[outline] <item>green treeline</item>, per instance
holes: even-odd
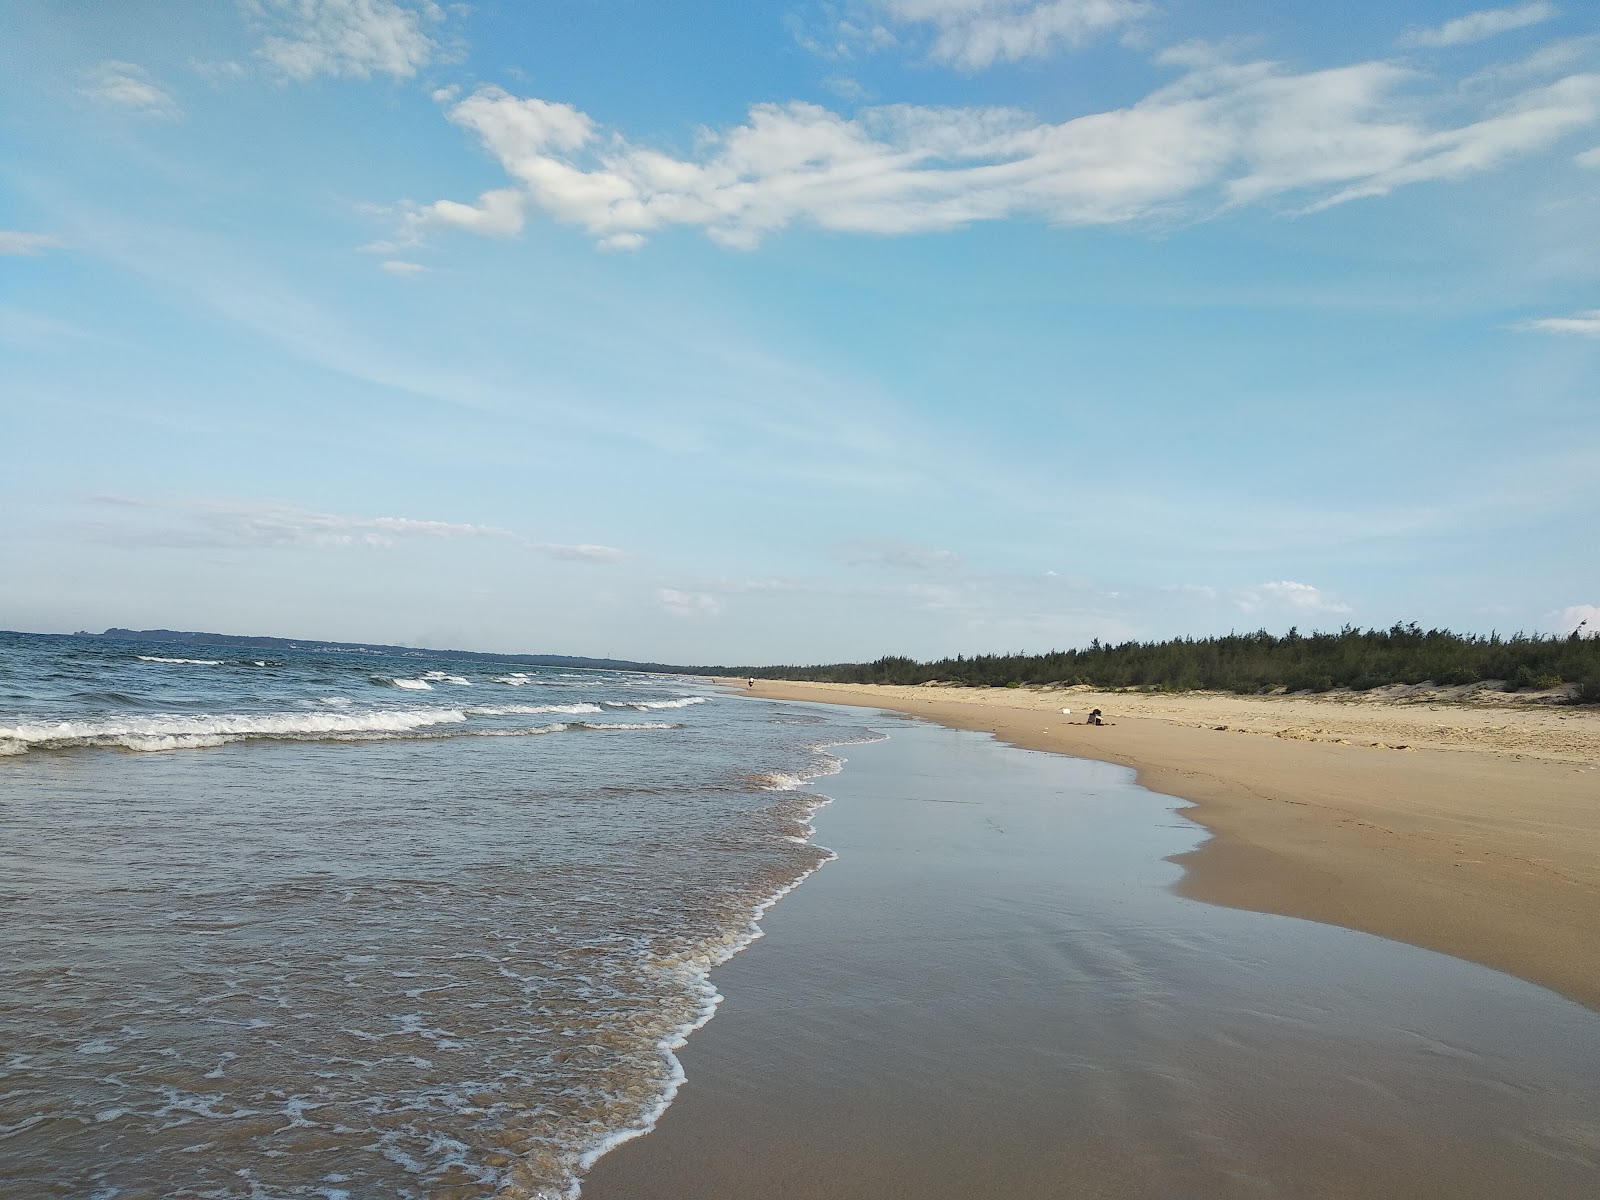
[[[1025,684],[1087,684],[1102,688],[1140,687],[1174,691],[1207,689],[1249,694],[1271,689],[1326,691],[1339,687],[1363,690],[1395,683],[1452,685],[1501,680],[1506,690],[1578,684],[1578,702],[1600,704],[1600,637],[1524,635],[1463,635],[1444,630],[1422,630],[1415,623],[1383,630],[1346,627],[1336,633],[1301,634],[1293,628],[1281,638],[1263,631],[1198,639],[1102,644],[1096,639],[1088,648],[1039,654],[961,656],[925,663],[891,655],[869,663],[743,668],[737,673],[769,678],[855,683],[917,684],[936,681],[972,686],[1019,686]]]

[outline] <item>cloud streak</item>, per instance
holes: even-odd
[[[596,563],[615,563],[623,561],[630,557],[625,551],[609,546],[597,544],[565,544],[542,542],[526,543],[529,549],[549,557],[566,561]]]
[[[91,505],[134,515],[132,519],[96,521],[74,527],[82,539],[113,545],[182,548],[388,548],[404,542],[455,540],[505,539],[535,553],[558,560],[591,563],[616,563],[628,557],[624,551],[610,546],[529,541],[507,529],[489,525],[389,516],[356,516],[323,512],[272,500],[219,498],[168,501],[106,494],[90,498]]]
[[[1600,308],[1562,317],[1550,317],[1530,319],[1519,324],[1516,328],[1528,331],[1592,337],[1600,337]]]
[[[943,567],[952,567],[958,564],[959,558],[955,552],[914,543],[882,540],[862,539],[847,543],[840,555],[841,561],[850,566],[873,566],[922,571]]]
[[[1182,77],[1131,106],[1051,124],[1016,109],[883,106],[849,117],[805,102],[755,105],[745,123],[720,133],[705,132],[694,156],[678,157],[630,142],[571,105],[484,87],[464,98],[444,97],[450,121],[473,134],[506,171],[510,185],[485,191],[473,204],[447,199],[407,210],[406,241],[442,227],[512,237],[534,213],[585,229],[605,249],[632,249],[666,228],[691,227],[730,247],[751,248],[772,233],[801,225],[845,234],[908,235],[1018,217],[1081,226],[1201,219],[1238,205],[1286,201],[1303,213],[1429,181],[1459,179],[1537,150],[1600,120],[1600,74],[1575,74],[1497,100],[1479,96],[1463,122],[1442,118],[1461,98],[1398,64],[1377,61],[1301,74],[1271,62],[1236,64],[1174,54],[1186,69]]]
[[[1442,48],[1472,43],[1547,21],[1558,14],[1555,5],[1540,1],[1519,6],[1477,11],[1434,27],[1409,30],[1400,39],[1401,45],[1423,48]]]
[[[89,72],[80,94],[103,106],[141,117],[162,120],[176,120],[184,114],[174,94],[159,82],[146,70],[136,64],[115,60],[106,60]]]
[[[65,243],[62,239],[54,235],[33,232],[0,230],[0,255],[31,256],[39,254],[45,250],[64,247]]]

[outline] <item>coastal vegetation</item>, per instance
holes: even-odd
[[[1508,691],[1575,685],[1574,702],[1600,704],[1600,637],[1585,637],[1581,628],[1568,635],[1471,635],[1398,623],[1388,629],[1361,629],[1348,625],[1337,632],[1233,633],[1221,636],[1104,645],[1097,639],[1085,648],[1034,654],[984,654],[922,662],[891,655],[866,663],[739,668],[737,673],[758,677],[848,683],[910,684],[939,683],[970,686],[1089,685],[1099,688],[1141,688],[1167,691],[1222,690],[1245,694],[1276,690],[1324,692],[1339,688],[1365,690],[1395,684],[1459,685],[1491,682]]]

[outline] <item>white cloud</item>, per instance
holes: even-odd
[[[182,110],[173,94],[151,76],[149,72],[136,64],[108,59],[89,72],[80,93],[100,104],[142,117],[171,120],[182,116]]]
[[[613,563],[622,561],[630,557],[626,552],[610,546],[595,544],[565,544],[538,542],[528,544],[528,548],[546,556],[567,561],[598,563]]]
[[[431,0],[403,3],[398,0],[242,0],[245,8],[264,35],[256,54],[292,80],[305,81],[319,75],[369,79],[377,73],[408,80],[433,59],[439,44],[425,32],[425,26],[443,20],[443,10]]]
[[[388,259],[379,264],[382,269],[391,274],[402,277],[411,277],[426,272],[427,268],[421,264],[403,260]]]
[[[701,592],[689,592],[671,588],[661,588],[654,594],[660,607],[673,616],[687,618],[717,617],[725,611],[725,604],[714,595]]]
[[[1600,337],[1600,308],[1563,317],[1552,317],[1531,319],[1520,323],[1515,327],[1522,330],[1592,337]]]
[[[1580,167],[1600,169],[1600,145],[1576,155],[1573,161]]]
[[[960,559],[953,551],[913,543],[870,539],[862,539],[847,544],[839,555],[844,563],[854,566],[883,566],[901,569],[922,570],[956,565]]]
[[[1563,636],[1578,631],[1585,638],[1600,638],[1600,605],[1590,604],[1580,604],[1569,606],[1556,615],[1552,623],[1557,634]]]
[[[181,501],[164,501],[122,496],[97,496],[91,501],[98,506],[147,513],[172,514],[163,525],[125,521],[99,523],[82,529],[92,540],[123,544],[182,546],[232,546],[311,547],[390,546],[402,539],[439,539],[515,537],[509,531],[492,526],[386,516],[364,517],[325,513],[271,500],[210,498]]]
[[[1063,45],[1078,46],[1095,36],[1129,23],[1148,11],[1148,6],[1135,0],[876,0],[875,6],[894,24],[931,26],[935,36],[928,53],[931,58],[972,72],[1000,62],[1044,58]]]
[[[697,154],[683,158],[629,142],[572,106],[485,87],[449,106],[450,120],[476,135],[513,181],[468,204],[446,199],[409,211],[403,240],[440,225],[503,237],[518,233],[531,212],[583,228],[607,248],[625,248],[673,225],[700,229],[722,244],[749,249],[769,233],[802,224],[836,232],[893,235],[949,230],[980,221],[1030,217],[1074,226],[1199,217],[1234,205],[1292,198],[1304,212],[1426,181],[1456,179],[1547,146],[1564,135],[1600,121],[1600,74],[1574,74],[1497,102],[1480,96],[1464,124],[1444,123],[1439,112],[1460,98],[1398,65],[1375,61],[1297,75],[1270,61],[1230,66],[1212,58],[1129,107],[1050,124],[1017,109],[936,108],[902,105],[866,109],[853,118],[804,102],[755,105],[746,123],[721,133],[703,132]]]
[[[1310,613],[1349,614],[1354,610],[1348,605],[1334,600],[1320,589],[1310,584],[1285,580],[1265,583],[1241,590],[1236,599],[1237,607],[1246,612],[1254,612],[1264,609],[1282,609]]]
[[[64,245],[63,240],[54,235],[31,232],[0,230],[0,256],[9,255],[35,255],[46,249],[59,248]]]
[[[1448,47],[1480,41],[1500,34],[1547,21],[1557,15],[1558,10],[1551,4],[1539,0],[1521,6],[1477,11],[1435,27],[1408,30],[1400,39],[1401,45],[1429,48]]]

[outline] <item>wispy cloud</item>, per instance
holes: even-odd
[[[1275,609],[1310,613],[1347,614],[1353,612],[1351,606],[1334,599],[1315,586],[1301,582],[1284,580],[1260,584],[1240,590],[1235,600],[1236,606],[1247,613]]]
[[[655,594],[657,604],[670,615],[682,618],[706,618],[720,616],[725,610],[724,601],[709,593],[685,591],[672,588],[659,588]]]
[[[928,57],[973,72],[1001,62],[1045,58],[1064,46],[1078,46],[1099,35],[1128,24],[1148,12],[1148,5],[1132,0],[877,0],[876,5],[893,24],[931,27],[934,34]]]
[[[0,256],[9,255],[36,255],[47,249],[59,248],[65,245],[63,239],[54,235],[32,232],[0,230]]]
[[[1600,145],[1578,154],[1574,157],[1574,162],[1581,167],[1600,169]]]
[[[425,28],[444,20],[444,11],[432,0],[403,3],[398,0],[243,0],[243,8],[264,35],[256,54],[289,78],[303,82],[319,75],[366,79],[382,73],[396,79],[411,79],[434,58],[440,47]]]
[[[676,225],[699,228],[723,244],[748,249],[773,232],[801,224],[841,232],[899,235],[948,230],[982,221],[1030,217],[1073,226],[1200,218],[1236,205],[1291,198],[1302,213],[1428,181],[1458,179],[1539,149],[1600,120],[1600,74],[1575,74],[1504,97],[1478,96],[1465,124],[1442,123],[1438,115],[1459,98],[1398,64],[1374,61],[1298,75],[1273,62],[1236,63],[1186,61],[1183,77],[1128,107],[1050,124],[1017,109],[939,108],[899,105],[867,109],[851,119],[810,103],[757,104],[744,125],[702,138],[699,155],[684,159],[633,144],[571,105],[486,87],[448,104],[449,119],[476,136],[510,176],[511,186],[490,189],[471,204],[447,199],[409,210],[402,240],[442,226],[501,236],[516,235],[533,212],[586,229],[605,248],[633,248],[651,234]]]
[[[55,350],[91,337],[82,327],[51,316],[0,305],[0,341],[26,349],[41,350]]]
[[[509,530],[490,525],[388,516],[357,516],[322,512],[274,500],[212,497],[171,500],[103,494],[89,499],[94,508],[119,512],[120,517],[78,524],[71,530],[82,539],[106,544],[190,548],[388,548],[404,542],[474,539],[503,539],[535,553],[560,560],[593,563],[615,563],[628,557],[624,551],[609,546],[530,541]]]
[[[625,551],[609,546],[597,544],[565,544],[542,542],[527,543],[528,548],[546,556],[567,561],[598,563],[614,563],[623,561],[630,557]]]
[[[427,268],[421,264],[405,260],[388,259],[383,261],[379,265],[387,273],[401,277],[413,277],[426,272]]]
[[[1399,38],[1401,45],[1426,48],[1441,48],[1471,43],[1547,21],[1559,13],[1553,4],[1538,1],[1518,6],[1476,11],[1437,26],[1409,30]]]
[[[492,526],[388,516],[366,517],[326,513],[271,500],[212,498],[169,501],[107,494],[90,499],[97,507],[123,510],[127,513],[157,515],[156,520],[126,519],[83,527],[92,540],[147,545],[233,547],[316,547],[391,546],[402,539],[515,538],[512,532]]]
[[[1165,585],[1160,590],[1164,592],[1175,594],[1183,597],[1212,602],[1218,598],[1218,592],[1215,587],[1208,585],[1187,584]]]
[[[1562,317],[1549,317],[1532,319],[1519,323],[1516,327],[1520,330],[1592,337],[1600,337],[1600,308]]]
[[[190,58],[186,64],[190,70],[213,85],[217,85],[241,79],[249,73],[249,69],[243,63],[233,60],[206,60]]]
[[[845,564],[853,566],[876,566],[923,571],[939,567],[952,567],[960,561],[956,552],[915,543],[872,539],[859,539],[846,544],[838,555]]]
[[[173,93],[140,65],[116,60],[106,60],[88,72],[80,93],[98,104],[137,116],[156,119],[175,120],[183,115],[182,109]]]

